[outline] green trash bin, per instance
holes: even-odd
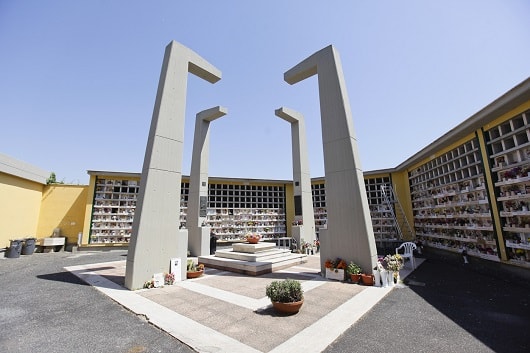
[[[10,245],[7,251],[6,256],[8,258],[19,258],[21,253],[22,244],[23,240],[21,239],[13,239],[15,240],[10,240]]]
[[[22,247],[21,254],[24,255],[30,255],[34,253],[35,252],[36,238],[25,238]]]

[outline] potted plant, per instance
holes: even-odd
[[[266,286],[266,294],[272,302],[274,309],[282,313],[291,314],[297,313],[300,309],[303,303],[304,298],[303,295],[303,291],[300,281],[289,279],[278,281],[274,281]]]
[[[374,276],[373,274],[366,273],[362,273],[361,276],[361,280],[363,284],[369,286],[373,286],[375,281]]]
[[[202,264],[195,264],[195,263],[192,259],[188,259],[187,262],[187,279],[201,277],[204,272],[204,265]]]
[[[343,281],[345,280],[345,270],[347,266],[346,262],[340,258],[337,258],[333,261],[329,259],[325,261],[326,274],[325,278]]]
[[[361,275],[362,271],[361,267],[352,261],[347,265],[346,271],[349,276],[350,276],[352,283],[359,283],[361,279]]]
[[[251,244],[257,244],[259,241],[261,237],[259,234],[255,233],[248,232],[245,236],[246,241]]]

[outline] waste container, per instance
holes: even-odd
[[[19,258],[21,253],[22,244],[23,240],[21,239],[17,239],[13,240],[10,240],[10,245],[6,254],[7,259],[8,258]]]
[[[216,251],[217,241],[217,237],[215,235],[211,235],[210,240],[210,255],[215,255]]]
[[[30,255],[34,253],[35,252],[36,238],[25,238],[22,247],[22,252],[21,250],[22,255]]]

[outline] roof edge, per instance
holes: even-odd
[[[21,161],[0,153],[0,172],[45,185],[50,172],[37,167],[25,162]]]

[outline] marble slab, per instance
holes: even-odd
[[[270,250],[276,248],[276,245],[273,243],[264,242],[260,242],[256,244],[244,243],[237,243],[232,246],[234,252],[253,253]]]

